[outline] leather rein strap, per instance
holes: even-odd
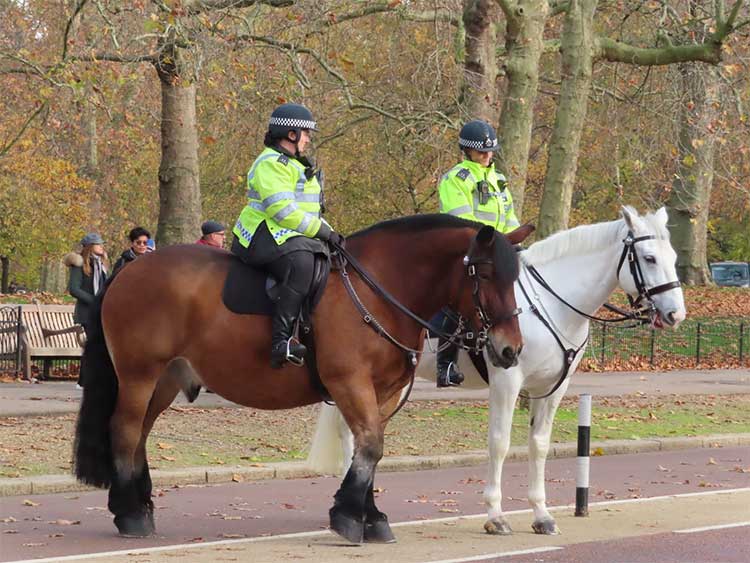
[[[607,303],[603,306],[621,316],[615,319],[608,319],[587,314],[571,304],[554,291],[533,265],[523,263],[535,281],[559,301],[578,314],[591,320],[609,324],[633,320],[639,322],[635,325],[629,325],[626,329],[648,322],[656,309],[651,296],[680,287],[680,281],[673,281],[651,288],[647,288],[634,244],[641,241],[655,239],[655,235],[646,235],[635,238],[632,231],[628,231],[626,238],[622,241],[624,246],[616,270],[617,278],[626,259],[638,293],[638,297],[632,298],[628,293],[628,299],[633,310],[629,312]],[[539,399],[549,397],[561,386],[568,376],[572,365],[579,352],[583,349],[589,340],[589,335],[578,348],[566,348],[560,337],[548,321],[534,304],[519,278],[518,284],[528,303],[531,310],[552,335],[563,353],[564,365],[560,377],[550,391],[541,396],[533,397],[519,393],[527,399]],[[483,379],[489,384],[487,365],[482,354],[470,354],[471,359]],[[645,300],[646,304],[640,304]]]

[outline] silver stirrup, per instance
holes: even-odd
[[[298,358],[291,353],[290,348],[293,337],[291,337],[287,340],[286,353],[285,359],[294,366],[301,367],[304,365],[304,358]]]

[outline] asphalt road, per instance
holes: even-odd
[[[591,515],[587,518],[572,518],[572,508],[562,508],[555,513],[563,535],[546,537],[530,533],[531,515],[525,511],[526,463],[506,463],[504,474],[504,509],[510,512],[515,534],[509,538],[484,535],[482,495],[486,466],[377,475],[378,506],[388,514],[399,542],[394,545],[349,546],[326,530],[328,509],[340,480],[331,478],[304,479],[162,489],[155,491],[158,536],[142,540],[118,538],[106,508],[106,494],[102,492],[0,498],[0,558],[2,562],[54,557],[102,554],[92,560],[121,561],[289,561],[424,561],[492,561],[513,552],[513,561],[747,561],[750,548],[750,451],[746,448],[699,449],[591,458]],[[575,458],[548,461],[547,488],[549,505],[563,507],[574,501]],[[733,527],[678,533],[674,532],[719,525]],[[155,546],[160,551],[139,553]]]

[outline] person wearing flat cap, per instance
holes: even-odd
[[[74,312],[74,321],[84,327],[84,331],[88,332],[89,318],[89,312],[96,295],[103,289],[107,276],[108,265],[102,237],[96,233],[88,233],[81,239],[80,244],[82,248],[80,253],[74,252],[68,253],[63,260],[64,264],[70,268],[68,291],[76,300]],[[81,385],[80,379],[77,384]]]
[[[196,241],[196,244],[211,246],[219,248],[223,248],[225,239],[225,227],[219,222],[211,220],[206,220],[201,226],[201,230],[202,234],[201,238]]]

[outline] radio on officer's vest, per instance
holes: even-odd
[[[485,205],[489,200],[490,195],[488,182],[486,180],[482,180],[477,183],[477,189],[479,197],[479,201],[481,205]]]

